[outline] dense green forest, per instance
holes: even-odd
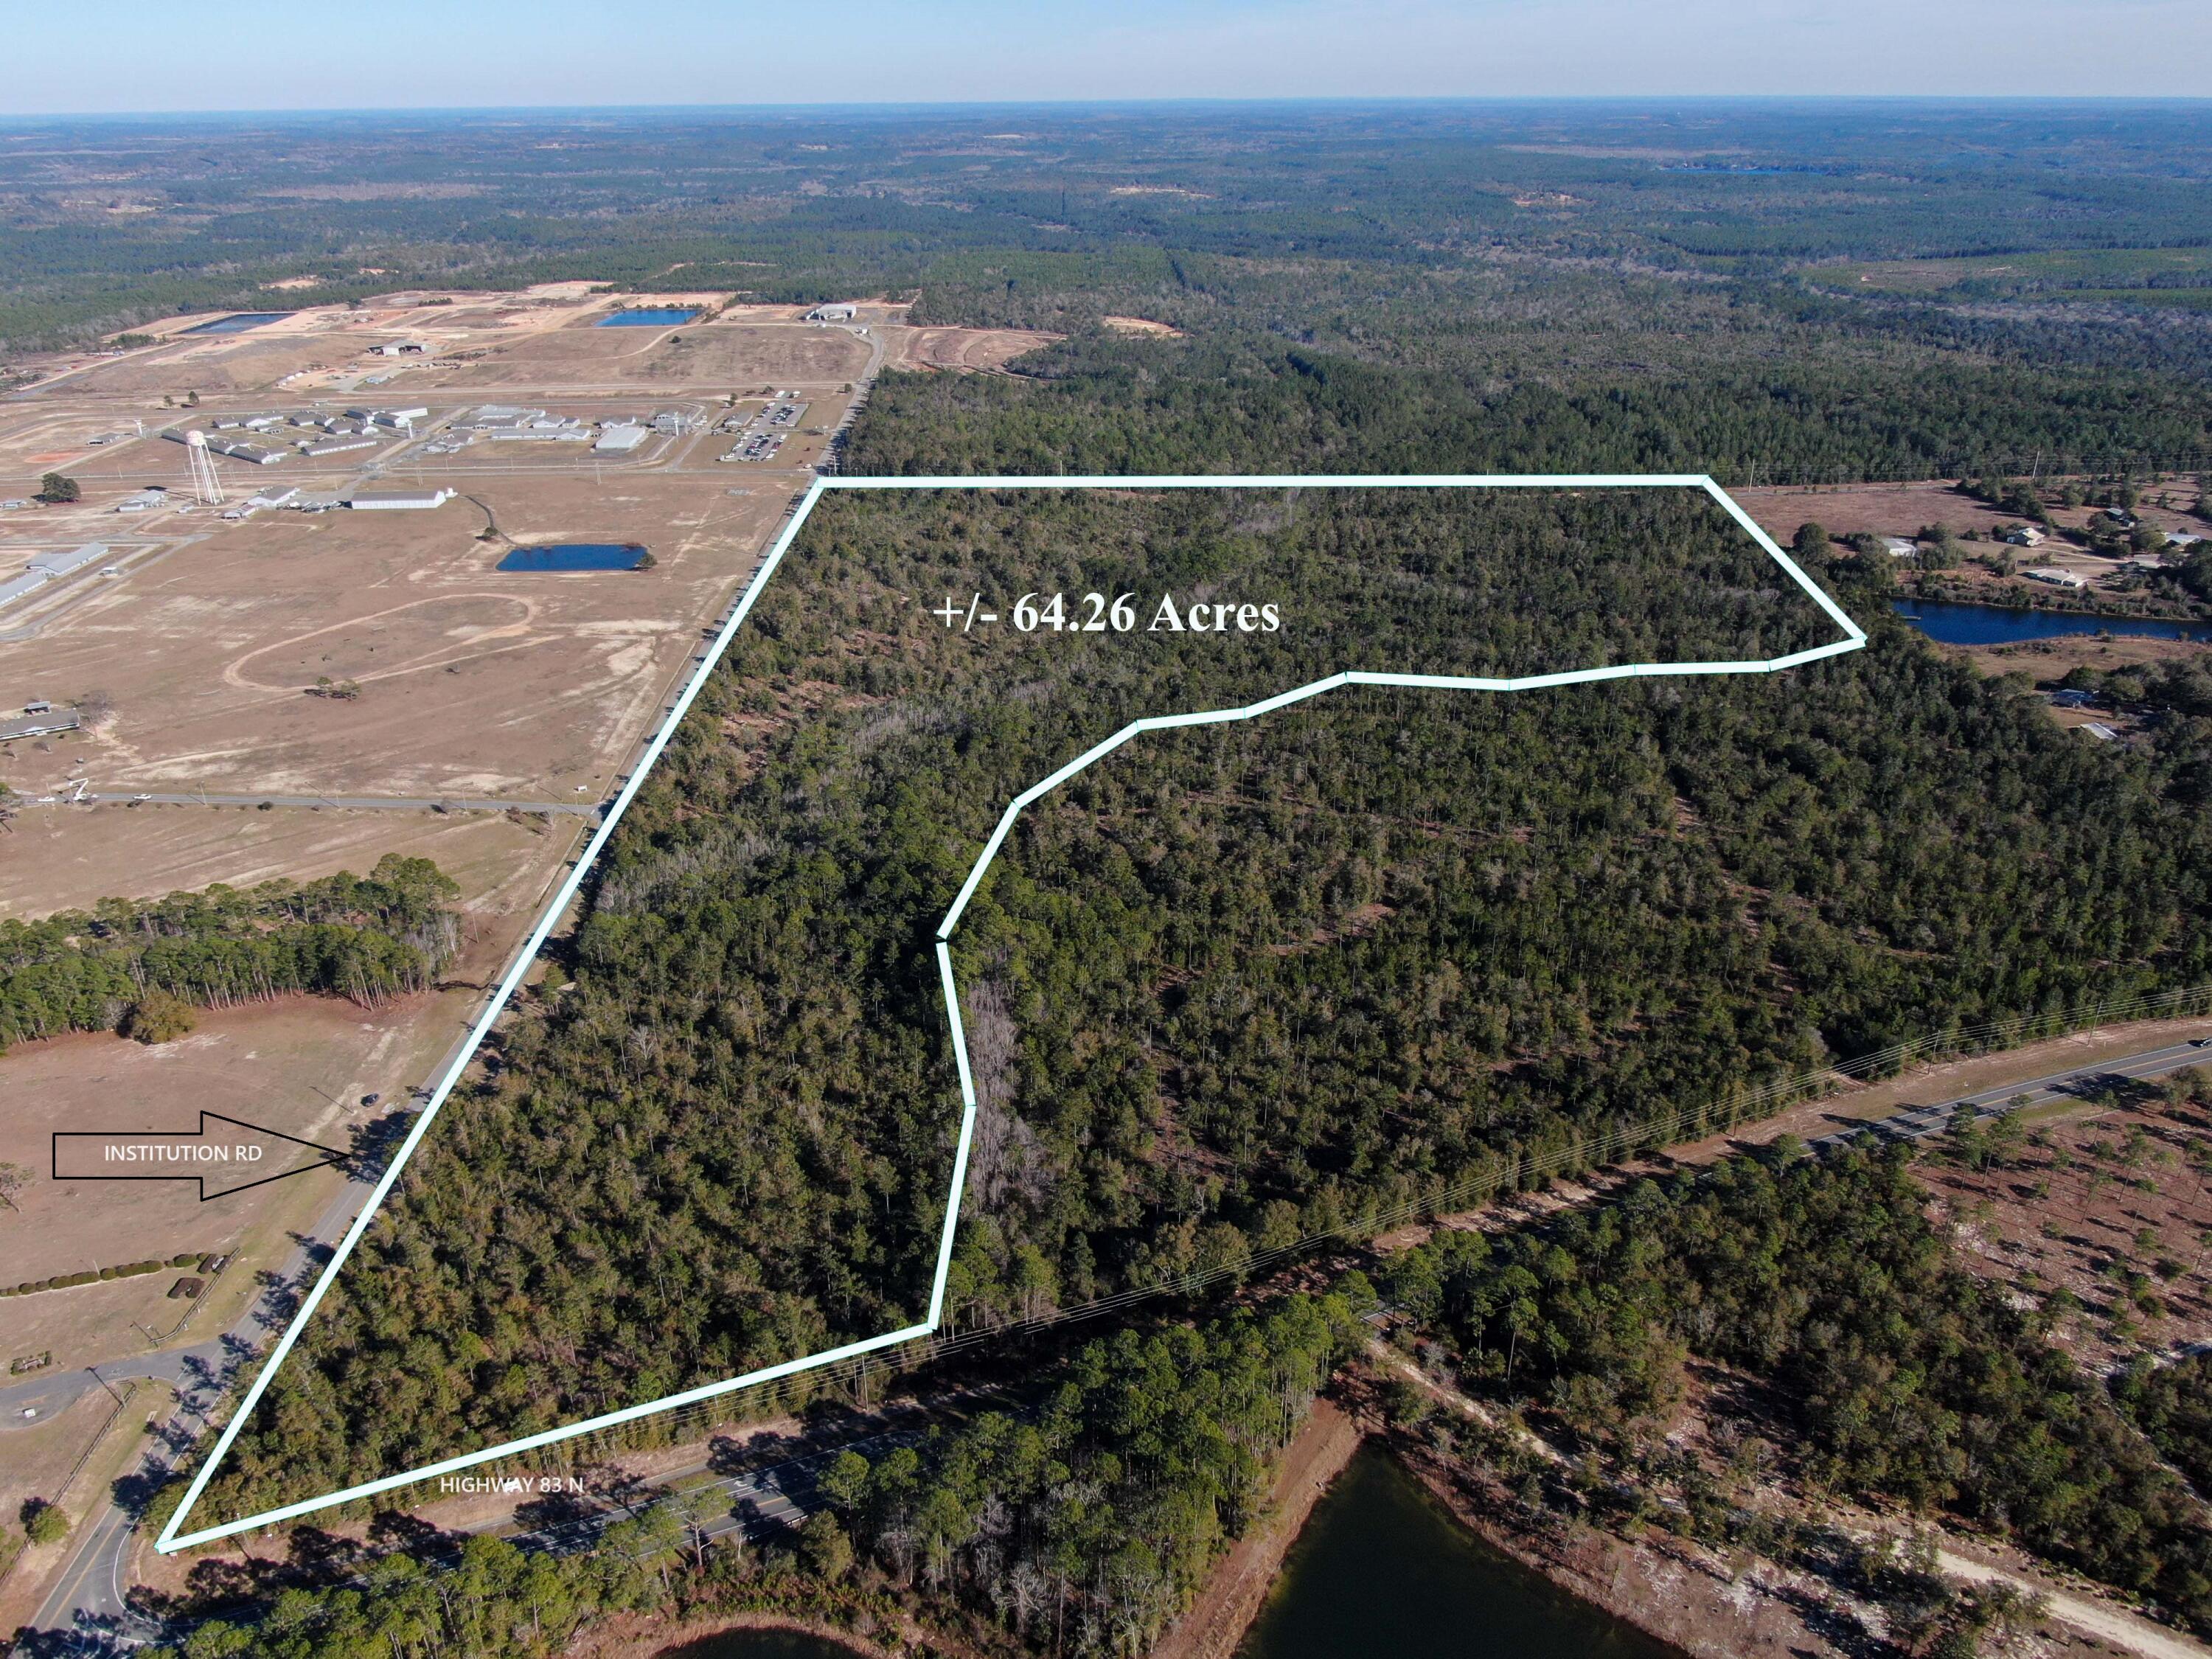
[[[2171,1608],[2201,1631],[2212,1630],[2212,1539],[2203,1504],[2130,1427],[2101,1389],[1997,1286],[1964,1271],[1946,1237],[1929,1224],[1905,1146],[1877,1152],[1731,1160],[1705,1175],[1686,1171],[1549,1227],[1502,1235],[1449,1231],[1393,1261],[1384,1292],[1424,1329],[1443,1334],[1468,1386],[1544,1413],[1595,1442],[1616,1440],[1665,1419],[1685,1392],[1686,1357],[1719,1361],[1778,1386],[1797,1419],[1798,1451],[1814,1480],[1838,1492],[1937,1508]],[[2160,1446],[2191,1439],[2202,1453],[2201,1382],[2162,1386],[2155,1372],[2125,1383],[2121,1394]]]
[[[821,1506],[797,1534],[757,1553],[730,1540],[702,1550],[691,1528],[725,1517],[728,1495],[719,1488],[660,1498],[606,1530],[595,1550],[568,1557],[522,1550],[490,1536],[468,1538],[452,1571],[434,1575],[404,1553],[378,1560],[360,1582],[330,1589],[289,1589],[252,1619],[216,1618],[169,1650],[178,1659],[351,1659],[557,1654],[593,1619],[629,1608],[676,1613],[778,1610],[866,1631],[901,1607],[957,1626],[960,1617],[1055,1653],[1140,1654],[1188,1601],[1214,1561],[1260,1516],[1277,1455],[1301,1425],[1329,1371],[1361,1346],[1371,1291],[1357,1275],[1327,1297],[1295,1296],[1195,1328],[1126,1329],[1085,1346],[1047,1377],[1035,1409],[989,1413],[870,1460],[848,1449],[820,1474]]]
[[[1386,1204],[1520,1184],[1539,1156],[1573,1165],[1588,1139],[1674,1109],[1720,1123],[1748,1088],[1941,1024],[2066,1009],[2203,975],[2212,834],[2154,763],[2072,738],[2021,690],[1985,681],[1884,619],[1868,649],[1784,675],[1634,682],[1521,696],[1346,689],[1255,723],[1140,739],[1026,814],[953,940],[983,1108],[946,1317],[974,1329],[1243,1258]],[[959,1115],[930,938],[1005,801],[1135,714],[1234,705],[1346,666],[1517,672],[1628,659],[1765,658],[1833,637],[1833,624],[1695,493],[1303,492],[834,497],[824,502],[611,844],[575,937],[501,1034],[495,1065],[448,1109],[211,1489],[210,1517],[233,1515],[908,1322],[927,1294]],[[1277,634],[949,632],[929,611],[946,594],[1050,589],[1281,603]]]
[[[429,860],[388,854],[364,879],[343,872],[312,882],[271,880],[246,890],[219,885],[150,901],[105,899],[90,912],[63,912],[33,921],[0,920],[0,1046],[59,1034],[125,1027],[153,995],[193,1006],[216,1006],[300,992],[340,996],[370,1005],[401,993],[425,989],[459,945],[458,886]]]
[[[2163,1365],[2145,1356],[2113,1380],[2113,1395],[2124,1414],[2144,1432],[2162,1457],[2183,1472],[2200,1497],[2212,1492],[2212,1354],[2189,1353]]]

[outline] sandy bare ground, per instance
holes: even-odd
[[[1266,1518],[1238,1541],[1212,1571],[1197,1600],[1152,1650],[1149,1659],[1230,1659],[1267,1597],[1285,1556],[1323,1492],[1350,1461],[1364,1433],[1353,1415],[1326,1399],[1317,1400],[1306,1425],[1288,1447],[1270,1494]]]
[[[1126,334],[1161,337],[1185,337],[1185,331],[1163,322],[1133,316],[1103,315],[1099,321],[1109,330]]]
[[[891,334],[890,363],[901,368],[961,372],[996,372],[1019,356],[1065,337],[1037,331],[924,327],[886,331]]]

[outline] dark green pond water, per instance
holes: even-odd
[[[1364,1448],[1320,1501],[1289,1555],[1282,1575],[1240,1650],[1237,1659],[1354,1659],[1354,1656],[1454,1656],[1464,1659],[1680,1659],[1676,1650],[1574,1597],[1464,1530],[1385,1454]]]
[[[708,1638],[672,1650],[668,1659],[856,1659],[856,1650],[808,1634],[776,1631],[740,1631]]]
[[[1322,1498],[1288,1556],[1284,1572],[1238,1652],[1237,1659],[1423,1659],[1427,1655],[1456,1659],[1681,1659],[1678,1652],[1571,1595],[1465,1531],[1385,1454],[1363,1449]],[[854,1659],[851,1650],[812,1637],[775,1632],[735,1632],[686,1645],[672,1659]]]

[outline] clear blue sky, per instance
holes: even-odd
[[[969,101],[1182,98],[1698,94],[2212,95],[2212,0],[695,0],[676,6],[637,0],[102,0],[75,4],[11,5],[0,113],[605,105]]]

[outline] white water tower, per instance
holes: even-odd
[[[195,428],[187,434],[186,445],[190,464],[191,484],[197,501],[204,506],[220,506],[225,499],[207,444],[205,432]]]

